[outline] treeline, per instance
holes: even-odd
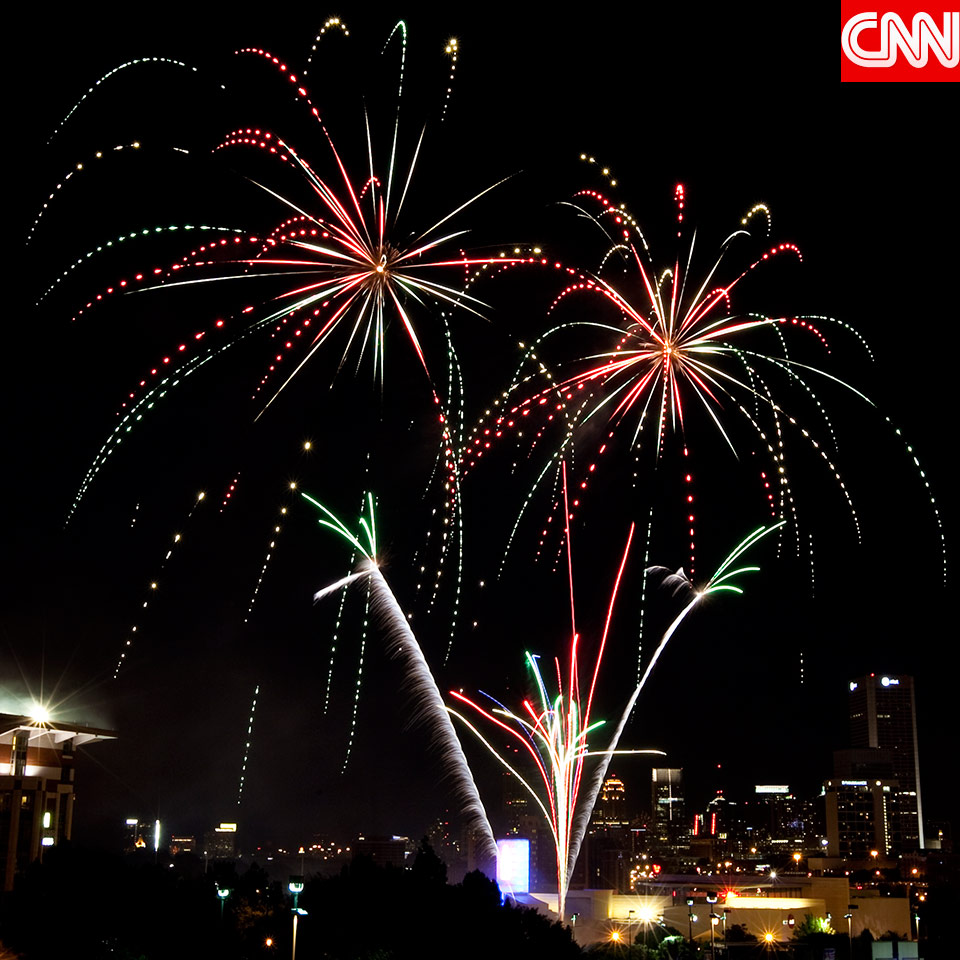
[[[256,863],[239,873],[232,864],[214,864],[209,870],[193,855],[157,859],[153,856],[116,857],[61,847],[48,852],[43,864],[33,864],[2,903],[0,914],[0,941],[25,960],[68,957],[119,960],[166,960],[170,958],[289,958],[293,927],[292,900],[284,883],[272,881]],[[308,878],[297,904],[306,913],[297,917],[297,960],[401,960],[430,957],[553,960],[582,956],[566,928],[531,909],[503,904],[496,884],[480,873],[469,873],[459,885],[448,885],[445,865],[424,842],[409,869],[385,868],[359,857],[334,877]],[[230,892],[221,899],[217,890]]]

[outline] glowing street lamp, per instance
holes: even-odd
[[[223,921],[225,903],[233,891],[229,888],[221,887],[218,885],[216,889],[217,897],[219,898],[220,906],[220,914],[221,924]]]
[[[288,883],[288,889],[294,897],[294,909],[296,909],[298,904],[298,898],[304,887],[304,881],[303,876],[291,876]]]
[[[303,876],[291,876],[288,885],[288,889],[293,896],[292,921],[293,925],[291,960],[295,960],[296,952],[296,943],[298,922],[299,916],[307,916],[307,911],[298,907],[298,899],[300,894],[304,888],[304,881]]]

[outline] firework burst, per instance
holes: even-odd
[[[379,139],[368,108],[363,108],[363,161],[348,160],[307,87],[305,76],[266,49],[250,47],[235,51],[242,59],[259,61],[278,75],[278,93],[292,93],[311,131],[316,131],[326,157],[317,167],[284,135],[263,126],[234,128],[212,148],[215,156],[253,150],[267,158],[266,169],[252,168],[245,178],[281,216],[266,230],[192,223],[151,226],[118,235],[80,257],[44,292],[44,298],[94,256],[157,238],[172,240],[193,235],[190,247],[161,262],[143,263],[86,298],[72,313],[76,321],[115,299],[162,289],[210,290],[210,286],[259,280],[274,287],[268,299],[248,305],[184,336],[156,359],[120,404],[117,422],[88,469],[70,512],[71,517],[110,455],[176,387],[251,335],[261,334],[273,341],[264,373],[251,391],[257,419],[323,347],[335,339],[341,356],[336,370],[370,356],[376,380],[383,386],[390,326],[397,326],[426,378],[439,410],[444,451],[449,448],[450,396],[441,398],[431,372],[430,349],[419,324],[426,316],[441,333],[434,338],[441,357],[453,349],[447,326],[454,310],[478,315],[485,305],[464,290],[469,273],[488,265],[512,262],[510,257],[469,256],[461,247],[467,231],[453,222],[498,183],[474,193],[464,189],[443,215],[428,216],[415,200],[427,125],[412,141],[401,135],[400,111],[403,95],[408,28],[401,20],[390,32],[383,53],[399,45],[396,98],[385,141]],[[96,158],[141,156],[143,144],[139,142],[96,151]],[[335,18],[324,24],[310,57],[324,35],[348,36],[346,26]],[[453,76],[459,47],[451,39],[446,46]],[[59,187],[43,207],[48,219]],[[458,183],[455,171],[448,180],[456,197]],[[436,190],[430,193],[429,206],[437,206]]]
[[[556,658],[557,693],[550,697],[539,667],[537,656],[527,653],[526,658],[536,683],[539,699],[539,709],[526,699],[520,711],[512,711],[487,694],[495,706],[489,710],[458,692],[451,690],[451,696],[508,734],[523,746],[535,765],[542,787],[536,789],[471,722],[459,712],[451,710],[528,792],[541,811],[551,831],[556,855],[559,917],[563,919],[566,895],[577,852],[573,845],[580,806],[580,791],[586,758],[599,752],[590,746],[590,735],[602,726],[604,721],[591,721],[594,696],[620,585],[626,567],[634,532],[631,526],[611,593],[604,625],[586,692],[581,689],[580,666],[581,637],[577,630],[573,591],[572,555],[567,527],[568,567],[570,578],[571,638],[567,661],[567,677],[563,679],[560,658]],[[657,751],[617,751],[632,753]]]
[[[572,507],[577,511],[610,451],[626,447],[633,460],[633,486],[638,485],[641,445],[648,444],[654,462],[662,461],[670,438],[683,455],[679,485],[689,539],[688,570],[695,573],[697,508],[692,450],[698,437],[697,421],[705,419],[736,459],[753,452],[766,459],[752,480],[762,492],[771,520],[790,519],[798,556],[807,548],[813,577],[812,533],[801,535],[800,508],[787,452],[791,433],[835,481],[860,541],[860,520],[837,463],[837,441],[833,425],[818,390],[829,383],[873,406],[860,390],[816,364],[799,359],[800,345],[830,354],[827,330],[839,328],[871,354],[862,336],[847,324],[825,316],[777,315],[736,310],[734,304],[749,276],[774,259],[802,259],[795,243],[770,241],[770,210],[760,203],[748,211],[702,270],[697,269],[696,231],[688,236],[684,188],[675,188],[675,229],[678,253],[659,268],[635,216],[600,190],[582,190],[568,205],[602,232],[608,244],[597,273],[573,272],[551,304],[550,313],[578,305],[581,316],[555,324],[530,345],[521,344],[523,355],[509,387],[478,422],[464,447],[461,470],[472,471],[495,438],[517,437],[518,459],[540,460],[508,539],[507,554],[538,493],[549,491],[552,506],[539,531],[538,556],[548,547],[556,558],[562,550],[560,463],[570,461],[574,477]],[[790,403],[812,418],[813,427],[800,421],[800,413],[785,406],[785,389],[792,390]],[[732,271],[737,251],[751,251]],[[611,187],[617,182],[604,170]],[[791,343],[799,335],[807,344]]]

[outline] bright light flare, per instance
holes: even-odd
[[[31,704],[27,714],[33,723],[40,724],[45,724],[51,721],[51,715],[47,707],[39,703],[35,702]]]

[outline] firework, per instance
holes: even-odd
[[[536,683],[540,699],[539,709],[524,699],[523,706],[526,715],[517,714],[490,696],[495,706],[489,710],[456,691],[450,691],[452,696],[516,738],[531,755],[543,786],[542,791],[534,787],[466,717],[451,708],[450,713],[463,723],[516,779],[535,801],[550,828],[556,852],[558,888],[558,913],[563,920],[566,895],[576,856],[571,844],[574,834],[583,767],[585,758],[607,752],[590,749],[589,735],[604,725],[604,721],[589,722],[589,705],[583,711],[575,691],[566,698],[561,691],[551,700],[538,665],[538,656],[527,652],[525,656]],[[665,754],[657,750],[616,750],[617,754]]]
[[[159,578],[176,550],[182,542],[183,538],[181,532],[176,532],[172,536],[167,550],[153,577],[149,582],[146,598],[142,602],[140,608],[142,616],[146,616],[144,612],[150,608],[152,599],[156,596],[160,587]],[[131,652],[141,624],[132,624],[128,631],[113,671],[113,679],[117,679]],[[183,527],[189,522],[198,506],[206,501],[206,493],[202,491],[197,494],[183,522]],[[139,504],[137,504],[137,512],[139,512]]]
[[[605,624],[597,650],[587,695],[581,696],[579,657],[581,638],[577,631],[572,585],[569,520],[565,530],[571,586],[571,637],[566,684],[561,679],[560,659],[556,660],[558,694],[549,697],[536,657],[527,652],[527,661],[533,675],[540,700],[539,709],[525,699],[521,711],[513,711],[488,695],[495,706],[489,709],[453,690],[452,696],[522,744],[533,762],[542,787],[537,790],[465,716],[451,710],[531,795],[551,829],[556,855],[559,917],[563,918],[566,895],[585,831],[612,755],[623,753],[658,753],[653,750],[619,750],[619,742],[625,725],[664,648],[686,616],[707,596],[723,591],[742,593],[742,589],[731,581],[742,574],[760,569],[754,566],[733,567],[745,551],[783,524],[757,528],[730,553],[704,587],[696,592],[665,633],[629,701],[606,750],[592,748],[589,736],[603,726],[603,721],[591,721],[591,711],[619,586],[625,569],[634,532],[631,526],[611,594]],[[583,798],[580,794],[585,761],[588,756],[602,757]],[[694,590],[682,570],[664,579],[677,592]],[[651,568],[651,573],[670,573],[662,568]],[[570,516],[564,483],[565,508]]]
[[[304,493],[303,497],[321,511],[320,525],[334,532],[352,546],[363,557],[356,572],[318,591],[314,599],[319,600],[352,583],[366,581],[369,610],[383,631],[388,654],[403,666],[411,698],[415,706],[413,722],[426,724],[430,729],[467,821],[480,839],[484,857],[496,858],[496,842],[471,771],[429,665],[410,626],[378,565],[376,526],[373,495],[368,493],[368,514],[360,520],[360,532],[356,535],[324,505]]]
[[[536,766],[542,789],[535,788],[467,718],[455,711],[450,712],[464,723],[528,792],[541,811],[551,831],[556,853],[559,916],[563,920],[566,895],[577,852],[573,842],[585,759],[599,752],[590,746],[589,735],[602,726],[604,721],[590,721],[594,696],[620,583],[626,566],[634,531],[631,525],[609,601],[605,623],[598,647],[586,696],[581,689],[579,660],[581,639],[577,630],[572,581],[572,561],[568,526],[567,530],[568,568],[570,576],[571,636],[565,683],[561,677],[560,659],[556,660],[557,692],[552,698],[548,693],[536,657],[528,652],[526,658],[535,680],[540,702],[538,710],[529,700],[524,700],[521,712],[512,711],[491,697],[495,706],[489,710],[461,694],[451,690],[452,696],[521,743]],[[652,751],[617,751],[632,753]]]
[[[772,520],[789,516],[797,527],[797,505],[787,468],[786,433],[795,428],[837,481],[859,534],[859,519],[830,451],[784,408],[774,389],[774,377],[798,388],[813,404],[835,449],[832,426],[811,382],[816,376],[870,402],[860,391],[827,371],[792,358],[787,347],[787,333],[800,332],[829,353],[826,327],[839,322],[828,317],[782,316],[734,311],[733,300],[743,281],[758,267],[777,257],[801,257],[794,243],[769,244],[770,214],[763,204],[750,209],[699,278],[694,271],[695,234],[686,242],[683,186],[676,187],[678,254],[666,268],[658,269],[640,227],[629,211],[597,190],[583,190],[571,205],[603,230],[610,244],[598,274],[566,270],[569,280],[551,305],[551,312],[576,298],[590,318],[558,323],[526,347],[511,386],[495,404],[496,412],[480,421],[466,447],[462,469],[471,469],[492,437],[533,433],[530,454],[559,430],[559,438],[525,498],[508,543],[508,550],[537,490],[554,479],[550,523],[561,508],[559,485],[560,462],[575,457],[575,445],[588,425],[602,424],[599,443],[578,471],[572,507],[578,510],[593,478],[615,441],[623,434],[635,457],[646,433],[653,432],[653,458],[661,459],[670,434],[680,437],[684,458],[690,457],[691,408],[699,408],[735,456],[739,457],[733,424],[738,418],[771,460],[760,476]],[[690,462],[684,459],[682,491],[690,540],[689,570],[695,572],[695,496]],[[764,245],[723,281],[732,253],[753,239],[759,222]],[[565,339],[577,347],[557,361],[547,359]],[[602,274],[619,261],[624,278],[613,282]],[[596,308],[604,304],[619,316],[611,322],[600,318]],[[563,524],[541,528],[539,554],[551,533]],[[632,298],[623,292],[627,285],[639,287],[640,297]],[[865,345],[862,338],[846,324],[838,324]]]
[[[282,522],[286,517],[288,510],[287,504],[283,504],[279,508],[271,529],[271,538],[268,543],[268,549],[261,567],[260,572],[251,594],[244,619],[244,623],[249,622],[255,606],[271,560],[276,549],[278,541],[283,529]],[[288,491],[292,494],[296,489],[296,482],[290,481],[286,484]],[[226,495],[230,497],[230,492]]]
[[[662,577],[663,586],[672,588],[674,596],[683,594],[689,597],[684,607],[668,627],[648,663],[623,712],[603,758],[594,774],[589,790],[587,801],[583,806],[576,822],[571,845],[571,869],[576,860],[589,819],[609,764],[609,756],[616,752],[621,735],[644,688],[666,646],[686,617],[706,598],[717,593],[728,592],[742,594],[744,590],[731,581],[742,574],[760,571],[759,567],[751,565],[733,568],[744,553],[767,536],[782,527],[785,520],[772,525],[758,527],[735,547],[702,588],[695,588],[682,569],[672,573],[665,567],[650,567],[647,572],[652,575]]]
[[[116,425],[89,466],[71,509],[72,514],[111,454],[175,387],[250,335],[261,333],[273,339],[267,370],[252,392],[259,416],[333,336],[340,337],[340,369],[354,353],[358,367],[365,355],[371,355],[375,376],[383,383],[389,326],[398,326],[426,376],[436,404],[443,407],[428,365],[428,349],[415,321],[418,313],[435,313],[436,326],[446,328],[453,309],[477,313],[485,305],[465,292],[463,280],[471,269],[510,262],[510,257],[471,257],[459,249],[467,230],[451,225],[469,207],[498,184],[472,194],[464,193],[448,212],[416,225],[415,182],[427,127],[423,128],[405,163],[400,118],[406,50],[406,25],[401,21],[392,29],[384,49],[398,42],[401,48],[394,115],[381,162],[369,113],[364,112],[365,162],[351,170],[305,84],[305,77],[266,49],[249,47],[235,52],[244,58],[265,61],[293,94],[318,133],[329,160],[316,168],[286,137],[262,126],[232,129],[213,149],[214,153],[247,149],[265,154],[279,167],[293,171],[296,183],[283,188],[248,179],[284,211],[279,223],[265,233],[228,226],[170,224],[133,231],[101,244],[65,271],[64,277],[96,253],[160,234],[172,237],[200,233],[190,247],[167,261],[143,266],[105,287],[74,311],[75,321],[110,299],[144,291],[255,279],[286,278],[287,284],[264,304],[247,306],[238,314],[196,331],[157,360],[121,404]],[[344,24],[332,18],[316,38],[331,33],[350,35]],[[448,416],[441,412],[442,450],[452,449]],[[453,78],[458,52],[456,40],[446,43]],[[453,349],[445,328],[440,341],[445,352]],[[126,154],[140,154],[141,142],[127,145]],[[116,152],[98,150],[97,158]]]
[[[250,752],[257,701],[260,691],[260,687],[258,683],[255,687],[251,704],[244,746],[240,775],[238,783],[237,802],[238,809],[242,801],[243,791]]]

